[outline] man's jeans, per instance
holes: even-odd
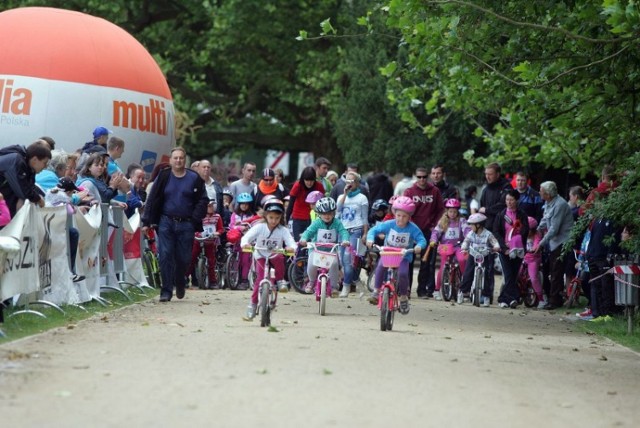
[[[169,297],[173,296],[173,287],[185,287],[185,276],[190,262],[195,230],[191,221],[176,221],[162,214],[158,228],[158,233],[161,243],[159,250],[159,261],[161,268],[162,283],[161,296]]]

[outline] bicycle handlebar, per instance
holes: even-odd
[[[308,249],[316,249],[325,251],[330,250],[328,251],[332,253],[337,251],[341,245],[340,243],[322,243],[308,242],[305,248]]]
[[[275,248],[271,249],[266,247],[250,246],[252,247],[242,247],[242,252],[248,253],[252,253],[257,251],[264,252],[268,252],[272,254],[282,254],[286,256],[292,256],[296,253],[285,250],[287,249],[281,248]]]

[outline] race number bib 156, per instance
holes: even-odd
[[[336,243],[337,241],[337,231],[335,230],[319,229],[317,232],[316,238],[316,242],[321,243]]]
[[[400,247],[404,248],[409,246],[410,240],[410,233],[399,233],[393,229],[388,233],[387,241],[388,245],[395,247]]]

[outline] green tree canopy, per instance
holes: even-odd
[[[640,149],[636,121],[637,115],[640,13],[634,1],[603,0],[561,1],[555,0],[523,1],[391,0],[388,4],[388,26],[401,32],[408,52],[407,61],[391,63],[385,70],[390,79],[390,96],[397,104],[403,117],[433,135],[453,112],[460,114],[488,144],[487,156],[479,156],[475,150],[465,154],[477,166],[489,159],[518,167],[537,162],[549,167],[566,168],[584,177],[607,163],[615,163]],[[415,112],[416,101],[425,107],[426,120]]]

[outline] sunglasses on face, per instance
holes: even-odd
[[[427,179],[429,177],[425,175],[423,176],[417,176],[415,177],[419,180],[423,179]]]

